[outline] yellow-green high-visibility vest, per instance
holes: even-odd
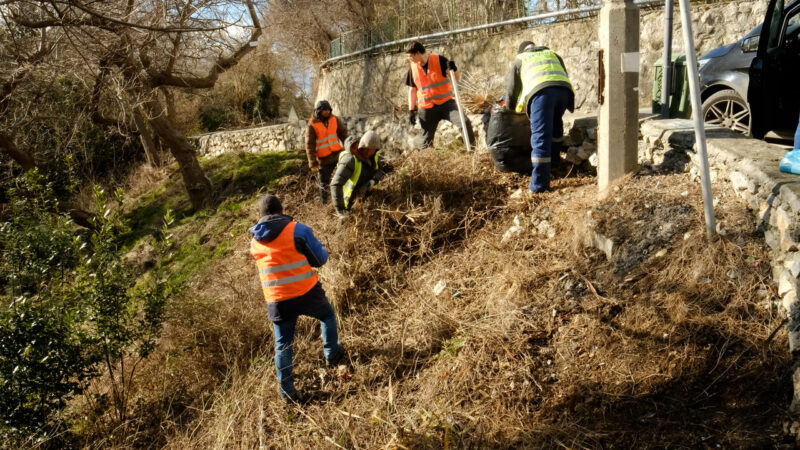
[[[554,85],[567,87],[572,90],[572,85],[563,66],[555,53],[548,49],[537,50],[539,51],[528,52],[524,52],[517,55],[517,59],[521,60],[520,74],[522,82],[522,90],[516,106],[516,112],[520,113],[525,111],[526,106],[531,97],[541,88],[542,84],[547,83],[551,86]]]
[[[345,208],[349,209],[353,192],[361,174],[362,162],[353,154],[354,164],[354,170],[351,176],[343,187],[343,195]],[[378,160],[378,151],[376,151],[373,157],[376,172],[379,169]],[[345,152],[341,152],[338,159],[340,159]],[[349,149],[347,152],[350,153]]]

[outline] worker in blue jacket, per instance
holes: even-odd
[[[342,359],[344,352],[338,341],[336,315],[313,268],[323,266],[327,261],[329,255],[308,226],[294,221],[292,217],[283,214],[283,206],[275,195],[266,195],[259,202],[259,211],[262,217],[249,231],[252,236],[250,248],[258,268],[260,281],[267,305],[269,320],[274,324],[275,342],[275,361],[280,395],[288,401],[300,401],[294,387],[292,368],[292,347],[297,318],[301,315],[310,316],[320,321],[324,355],[329,365],[336,364]]]

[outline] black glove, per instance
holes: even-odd
[[[417,118],[417,110],[415,109],[413,110],[409,110],[409,121],[412,126],[413,126],[416,124]]]
[[[450,71],[454,71],[454,72],[458,70],[455,63],[451,60],[449,60],[448,63],[448,68]]]

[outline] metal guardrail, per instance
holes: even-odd
[[[321,64],[321,68],[333,63],[347,59],[367,53],[386,48],[400,45],[415,41],[419,41],[451,36],[464,33],[505,26],[549,19],[557,19],[564,16],[577,15],[586,15],[579,18],[588,17],[601,9],[601,5],[565,10],[557,12],[540,14],[474,26],[410,37],[397,40],[376,45],[343,55],[328,59]],[[664,5],[664,0],[635,0],[634,3],[640,6],[648,6],[659,7]]]

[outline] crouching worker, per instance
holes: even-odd
[[[275,338],[275,361],[280,394],[286,401],[300,401],[295,391],[292,372],[292,347],[297,318],[301,315],[312,317],[320,321],[324,355],[329,365],[337,364],[342,358],[344,352],[338,341],[337,326],[335,314],[312,267],[319,267],[326,263],[329,255],[308,226],[294,221],[291,217],[284,215],[280,200],[275,195],[266,195],[260,200],[259,211],[262,217],[257,224],[249,229],[253,237],[251,241],[251,253],[255,258],[263,291],[267,304],[269,320],[273,322]]]
[[[328,101],[322,99],[316,105],[313,115],[309,120],[306,132],[306,150],[310,170],[318,176],[320,201],[323,205],[328,202],[329,186],[342,146],[347,137],[346,125],[332,114],[332,108]]]
[[[345,150],[341,152],[335,174],[332,179],[330,189],[337,215],[340,220],[344,220],[353,203],[354,197],[358,194],[365,195],[386,174],[380,169],[379,158],[380,139],[374,131],[367,131],[359,140],[357,136],[349,136],[345,142]]]
[[[506,77],[506,92],[507,104],[518,113],[524,112],[530,119],[531,141],[531,157],[532,168],[529,189],[534,193],[550,191],[551,167],[559,167],[561,144],[563,140],[563,116],[566,110],[574,111],[574,91],[561,57],[547,47],[537,46],[532,41],[525,41],[520,44],[515,61]]]

